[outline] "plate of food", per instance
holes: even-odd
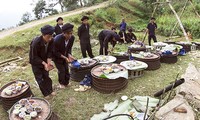
[[[112,63],[116,61],[116,57],[112,56],[111,56],[99,55],[101,56],[97,56],[93,59],[97,59],[96,60],[100,62],[98,63]]]
[[[145,63],[140,61],[132,60],[128,60],[130,61],[124,61],[119,64],[123,66],[127,69],[130,70],[144,69],[145,69],[149,66]]]
[[[16,94],[20,92],[27,83],[25,82],[17,81],[15,82],[4,89],[3,92],[5,95],[10,96],[14,94]]]

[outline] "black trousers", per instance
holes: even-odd
[[[47,71],[43,68],[42,68],[32,65],[32,70],[34,74],[36,80],[43,95],[46,96],[50,95],[53,91],[52,86],[52,81],[50,77],[49,76],[49,72]]]
[[[94,56],[92,52],[91,45],[90,43],[80,43],[82,55],[84,59],[85,58],[87,57],[86,50],[90,58],[93,58]]]
[[[104,39],[100,38],[99,37],[100,46],[99,55],[108,55],[108,45],[105,45],[104,47]]]
[[[151,46],[151,40],[152,38],[154,42],[157,42],[157,39],[155,35],[149,35],[148,38],[149,46]]]
[[[57,69],[58,69],[58,80],[61,85],[68,85],[69,83],[70,76],[69,72],[68,63],[64,62],[63,63],[59,63],[54,61]]]

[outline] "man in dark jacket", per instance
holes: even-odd
[[[133,32],[133,29],[131,28],[128,29],[127,38],[127,43],[129,43],[133,42],[134,43],[137,39],[137,38]]]
[[[60,88],[62,89],[68,86],[69,84],[70,75],[69,74],[68,63],[73,61],[74,59],[72,55],[71,56],[72,51],[72,47],[74,42],[75,37],[71,34],[73,34],[73,29],[74,25],[68,23],[64,25],[63,24],[62,30],[62,34],[57,35],[54,40],[53,53],[54,57],[54,61],[56,66],[58,70],[58,79],[60,84]]]
[[[103,30],[99,33],[98,38],[99,36],[100,45],[100,49],[99,54],[101,55],[105,54],[103,55],[108,55],[108,44],[109,42],[113,45],[112,46],[111,52],[115,46],[117,40],[118,41],[120,38],[116,33],[111,30]]]
[[[92,52],[90,41],[89,27],[88,20],[89,18],[87,16],[83,16],[81,20],[82,21],[82,25],[78,28],[78,34],[80,41],[80,45],[83,58],[86,58],[87,57],[86,52],[86,50],[90,58],[93,58],[94,56]]]
[[[152,17],[149,24],[147,26],[147,31],[146,31],[148,34],[148,40],[150,47],[151,45],[151,40],[152,38],[154,42],[157,42],[156,35],[155,36],[155,31],[157,28],[157,24],[155,22],[155,18]]]
[[[41,31],[42,35],[33,39],[30,45],[30,49],[29,58],[32,69],[33,72],[36,80],[42,93],[45,97],[47,100],[50,96],[51,95],[55,95],[55,92],[53,92],[52,85],[52,81],[50,77],[49,76],[49,72],[47,72],[53,68],[53,67],[51,59],[52,59],[52,55],[53,39],[52,41],[54,31],[54,27],[50,26],[51,25],[47,25],[43,27],[42,26]]]
[[[57,25],[55,27],[55,33],[54,37],[57,35],[62,33],[63,19],[62,17],[58,17],[56,21],[57,23]]]

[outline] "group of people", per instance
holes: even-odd
[[[52,87],[52,81],[49,75],[49,71],[54,68],[53,63],[54,62],[56,67],[58,71],[58,75],[59,87],[63,89],[70,85],[69,81],[70,77],[68,66],[69,63],[75,60],[72,54],[72,49],[75,38],[73,32],[74,25],[70,23],[63,24],[63,19],[64,18],[60,17],[56,20],[57,24],[55,27],[48,25],[43,26],[41,29],[41,35],[33,39],[30,45],[29,59],[32,69],[33,73],[41,91],[45,98],[48,99],[52,96],[55,96],[56,94]],[[117,35],[116,28],[112,27],[111,30],[102,30],[98,35],[100,46],[99,55],[108,55],[108,43],[112,44],[111,50],[114,48],[116,43],[126,43],[133,42],[137,39],[133,32],[132,28],[128,28],[128,33],[126,33],[126,24],[124,18],[120,26],[120,31]],[[90,41],[90,27],[88,23],[89,17],[83,16],[81,19],[82,23],[78,29],[78,35],[80,42],[81,53],[83,58],[87,58],[87,53],[89,57],[92,58],[94,57],[91,46]],[[157,27],[156,23],[154,22],[155,18],[152,18],[150,22],[147,27],[147,31],[149,34],[149,42],[152,37],[155,43],[156,42],[155,31]]]

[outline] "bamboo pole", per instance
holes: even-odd
[[[174,26],[170,34],[169,40],[170,39],[171,39],[176,27],[177,27],[178,23],[178,21],[177,21]],[[186,8],[187,4],[189,0],[186,0],[185,4],[183,8],[179,17],[181,18]]]
[[[187,34],[180,19],[178,15],[171,4],[172,3],[168,0],[165,1],[168,3],[168,4],[170,8],[173,12],[177,19],[180,26],[187,41],[188,43],[189,41],[189,39]]]
[[[192,0],[189,0],[189,1],[192,6],[194,10],[194,11],[199,18],[200,18],[200,16],[198,12],[197,12],[193,3],[192,4]]]

